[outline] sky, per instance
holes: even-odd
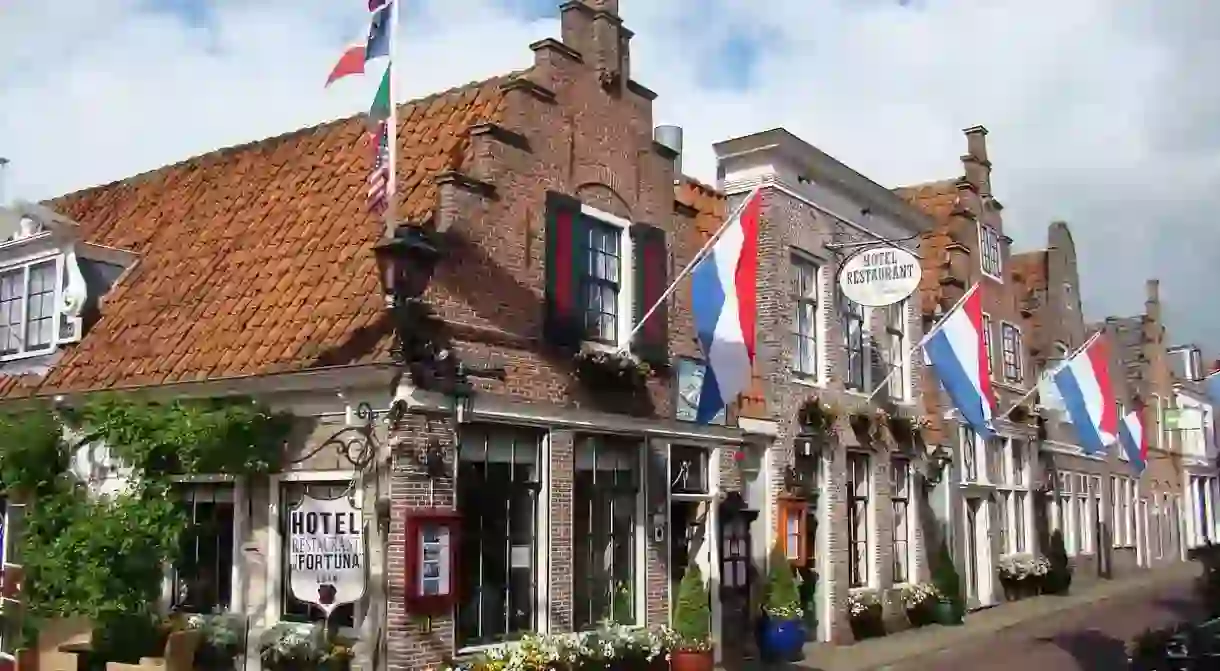
[[[1220,287],[1220,227],[1210,219],[1220,208],[1220,93],[1208,73],[1220,72],[1220,43],[1211,27],[1220,25],[1220,2],[1184,0],[622,0],[622,15],[632,31],[632,75],[658,94],[654,121],[686,128],[685,173],[714,184],[713,142],[782,126],[886,187],[958,176],[965,142],[960,129],[979,124],[988,127],[994,192],[1004,206],[1005,229],[1019,251],[1044,246],[1050,220],[1067,220],[1077,243],[1086,314],[1091,318],[1142,313],[1146,278],[1158,277],[1172,343],[1195,342],[1220,353],[1220,310],[1212,309],[1207,287]],[[238,144],[363,111],[371,100],[377,77],[351,78],[324,89],[322,83],[343,46],[364,33],[365,0],[78,0],[68,5],[37,0],[7,0],[0,5],[0,156],[10,160],[1,197],[43,199],[139,173],[224,146]],[[406,0],[398,45],[398,89],[403,100],[530,65],[529,42],[558,34],[558,0]]]

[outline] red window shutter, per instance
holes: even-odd
[[[633,265],[634,305],[633,326],[638,326],[646,314],[657,302],[668,288],[669,263],[666,232],[652,225],[639,223],[632,225],[630,231],[633,249]],[[661,304],[638,330],[631,344],[633,353],[642,360],[655,367],[669,365],[668,299]]]
[[[545,292],[544,337],[549,344],[560,347],[577,347],[584,338],[585,302],[583,286],[586,262],[587,231],[581,213],[581,205],[579,201],[564,194],[548,191],[546,199]]]

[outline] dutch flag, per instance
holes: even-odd
[[[730,402],[747,389],[751,381],[756,339],[758,240],[761,209],[761,193],[755,189],[722,229],[721,233],[707,255],[698,262],[692,273],[692,299],[695,324],[707,365],[703,380],[695,422],[707,424]]]
[[[1117,402],[1112,390],[1109,366],[1109,351],[1099,331],[1074,356],[1054,373],[1053,382],[1058,390],[1082,446],[1088,455],[1103,452],[1118,440],[1119,420],[1117,413]]]
[[[976,283],[925,339],[922,346],[925,363],[932,367],[953,404],[977,435],[988,438],[995,434],[990,422],[993,415],[993,400],[990,365],[983,326],[982,295],[980,284]]]

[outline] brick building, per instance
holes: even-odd
[[[248,665],[256,669],[258,636],[281,621],[320,620],[319,612],[293,598],[287,584],[286,513],[303,494],[353,497],[365,514],[370,569],[364,599],[337,611],[331,622],[359,638],[357,664],[415,671],[472,648],[533,633],[589,629],[605,617],[652,625],[668,623],[673,585],[691,561],[700,564],[711,586],[719,585],[720,501],[741,482],[738,452],[746,436],[729,421],[698,427],[685,404],[701,373],[688,288],[680,290],[629,342],[627,336],[701,244],[694,227],[712,225],[675,193],[675,148],[653,141],[652,92],[630,77],[630,31],[621,23],[616,0],[586,0],[561,6],[562,38],[536,42],[533,67],[398,105],[398,244],[434,247],[437,259],[419,298],[387,311],[373,249],[385,241],[385,224],[365,209],[365,179],[372,165],[363,117],[350,118],[211,153],[129,179],[1,213],[0,277],[5,278],[5,305],[31,306],[9,330],[36,334],[0,354],[0,391],[8,398],[76,401],[96,392],[123,391],[155,398],[251,396],[297,415],[301,429],[287,447],[285,470],[260,478],[208,477],[182,486],[184,502],[208,519],[200,543],[212,563],[208,603],[179,603],[180,584],[204,579],[176,566],[165,587],[167,605],[245,613],[250,623]],[[455,514],[461,528],[456,607],[425,620],[407,605],[408,522],[421,508]],[[712,589],[717,639],[730,611]],[[455,360],[489,375],[467,388]],[[352,463],[352,440],[371,450],[371,463]],[[431,358],[400,348],[426,340]]]
[[[920,416],[920,359],[909,351],[924,333],[912,299],[877,309],[858,305],[842,296],[837,284],[840,267],[854,251],[888,249],[881,239],[914,253],[917,236],[931,226],[931,220],[898,197],[785,130],[775,129],[716,143],[720,192],[695,185],[685,187],[693,204],[730,210],[757,187],[762,195],[758,288],[760,298],[754,386],[740,403],[738,425],[767,443],[744,484],[747,502],[762,513],[764,533],[755,532],[757,559],[763,562],[770,538],[781,538],[788,559],[818,581],[812,611],[819,640],[850,641],[846,600],[850,591],[895,596],[894,588],[927,579],[923,526],[925,459],[923,449],[913,438],[913,421]],[[836,420],[820,427],[806,413],[825,404],[837,409]],[[898,599],[891,599],[893,622],[905,622]],[[699,236],[711,234],[715,228],[699,227]]]
[[[1039,465],[1052,494],[1040,498],[1037,509],[1039,532],[1043,537],[1056,528],[1063,533],[1065,548],[1075,565],[1074,581],[1086,584],[1094,579],[1129,573],[1140,564],[1136,549],[1133,497],[1137,476],[1125,459],[1125,452],[1117,446],[1101,454],[1085,454],[1054,385],[1047,381],[1035,396],[1042,423],[1042,436],[1039,445]],[[1084,322],[1076,248],[1068,224],[1056,221],[1049,226],[1045,248],[1013,255],[1014,278],[1024,290],[1022,301],[1026,342],[1037,376],[1053,371],[1103,327]],[[1113,386],[1120,418],[1131,405],[1125,379],[1121,374],[1120,353],[1107,338]]]
[[[991,366],[996,413],[993,423],[999,437],[983,441],[961,422],[932,374],[923,377],[923,399],[930,423],[926,441],[954,453],[954,463],[931,493],[932,512],[947,531],[947,540],[966,587],[969,607],[986,607],[1003,599],[997,566],[1001,556],[1036,552],[1039,546],[1034,527],[1039,470],[1036,457],[1037,424],[1029,404],[1017,405],[1037,380],[1023,327],[1028,307],[1011,262],[1011,239],[1004,234],[1001,205],[994,195],[984,127],[966,128],[966,152],[961,158],[964,173],[961,177],[898,189],[898,194],[926,212],[934,220],[934,228],[922,236],[919,247],[923,265],[920,314],[927,328],[954,306],[972,285],[981,282],[987,350]]]
[[[723,420],[703,427],[690,421],[702,373],[692,320],[689,282],[629,340],[643,314],[702,245],[695,227],[715,228],[722,215],[702,211],[677,198],[675,148],[654,141],[651,92],[631,78],[629,30],[622,24],[615,0],[569,1],[561,7],[561,38],[535,42],[532,68],[439,97],[453,108],[439,125],[426,124],[415,113],[443,103],[427,101],[411,105],[398,134],[461,138],[449,171],[436,182],[407,182],[407,223],[433,233],[441,255],[423,298],[442,321],[458,358],[476,366],[503,368],[504,380],[479,380],[472,398],[413,376],[403,378],[396,395],[405,412],[393,426],[388,564],[387,660],[389,668],[415,671],[467,650],[533,633],[590,630],[605,618],[651,625],[668,624],[674,588],[689,562],[698,562],[711,586],[721,585],[719,552],[721,495],[739,487],[742,432]],[[422,619],[406,596],[418,557],[408,524],[422,511],[454,511],[460,521],[460,579],[456,607]],[[739,645],[744,637],[719,636],[745,610],[744,596],[724,607],[721,589],[712,589],[716,641]],[[613,367],[619,349],[653,368],[642,381]],[[439,470],[426,458],[434,453],[444,459]]]
[[[1167,350],[1165,326],[1162,321],[1159,281],[1147,280],[1144,314],[1128,317],[1106,317],[1105,328],[1118,349],[1132,407],[1143,409],[1143,421],[1148,450],[1146,468],[1138,480],[1132,504],[1136,509],[1135,543],[1142,552],[1141,564],[1155,567],[1183,560],[1185,556],[1183,529],[1185,471],[1178,432],[1171,431],[1165,415],[1177,409],[1174,379]]]

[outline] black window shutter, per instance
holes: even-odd
[[[651,225],[639,223],[631,226],[630,233],[633,245],[633,266],[634,302],[633,326],[639,325],[640,321],[668,288],[668,255],[666,234],[664,230]],[[642,360],[653,366],[669,365],[668,300],[659,306],[638,331],[631,344],[633,353]]]
[[[546,197],[545,296],[544,335],[547,342],[557,347],[578,347],[584,338],[585,294],[582,285],[585,277],[587,233],[579,201],[564,194],[548,191]]]

